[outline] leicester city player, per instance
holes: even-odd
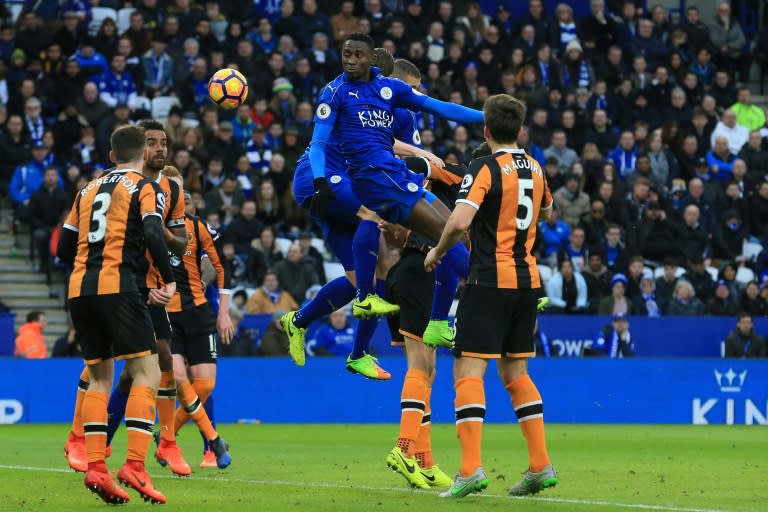
[[[458,122],[470,123],[483,121],[482,112],[427,97],[400,80],[382,76],[378,68],[371,67],[374,61],[374,46],[371,38],[363,34],[353,34],[345,41],[342,51],[342,61],[345,72],[327,85],[321,93],[315,115],[315,127],[309,156],[314,178],[311,210],[318,215],[327,211],[335,194],[325,174],[327,145],[334,133],[347,164],[353,192],[362,203],[389,222],[401,224],[434,240],[438,240],[450,211],[430,193],[424,191],[421,185],[421,177],[408,171],[404,162],[396,158],[392,152],[393,136],[392,132],[393,110],[399,106],[414,111],[426,110]],[[449,345],[454,336],[446,319],[433,319],[425,331],[424,342],[431,345]],[[466,275],[468,268],[468,250],[458,242],[445,256],[446,269],[457,275]],[[358,279],[358,301],[355,308],[371,307],[363,301],[374,284]]]

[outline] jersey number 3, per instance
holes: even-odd
[[[519,195],[518,200],[518,212],[516,220],[516,226],[518,230],[527,230],[531,225],[533,217],[533,195],[534,183],[533,179],[518,179],[518,186]],[[521,215],[521,207],[525,207],[525,211],[524,215]]]
[[[107,220],[106,215],[111,203],[111,195],[108,193],[99,193],[94,198],[92,206],[91,226],[92,228],[88,233],[88,243],[100,243],[105,237],[107,226]]]

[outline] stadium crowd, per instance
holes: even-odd
[[[200,215],[222,233],[223,262],[239,287],[257,291],[235,297],[233,315],[291,310],[326,280],[323,254],[313,245],[313,224],[292,197],[292,172],[311,137],[315,101],[322,86],[341,72],[339,45],[352,32],[366,32],[396,57],[410,60],[422,71],[422,91],[437,98],[479,108],[490,94],[507,92],[526,101],[528,125],[518,142],[542,164],[555,197],[556,213],[540,224],[536,251],[554,312],[618,315],[767,315],[768,307],[768,193],[768,130],[764,110],[755,104],[746,82],[754,57],[768,53],[768,40],[749,41],[725,1],[710,20],[690,5],[675,25],[662,5],[641,13],[639,2],[592,0],[590,14],[575,20],[571,6],[561,2],[550,17],[540,0],[529,0],[527,12],[512,13],[502,1],[494,12],[484,12],[476,2],[428,0],[297,0],[237,2],[174,0],[66,0],[55,10],[45,2],[29,2],[13,21],[10,1],[0,8],[0,192],[11,199],[16,222],[29,224],[43,271],[47,271],[50,242],[77,190],[108,167],[109,135],[116,128],[152,114],[159,100],[173,105],[162,118],[171,143],[167,162],[180,169]],[[483,136],[478,126],[466,127],[425,114],[418,116],[422,147],[451,163],[467,163]],[[237,67],[249,80],[248,103],[231,112],[220,109],[207,98],[207,80],[216,69]],[[104,17],[104,8],[114,9],[115,17]]]

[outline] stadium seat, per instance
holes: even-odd
[[[24,8],[24,2],[20,3],[15,3],[8,5],[11,15],[11,21],[15,24],[19,18],[20,15]]]
[[[316,248],[322,256],[324,260],[332,259],[330,253],[329,253],[324,240],[320,238],[312,238],[311,243],[312,247]]]
[[[151,100],[147,97],[143,96],[136,96],[133,104],[134,108],[139,109],[144,109],[148,111],[152,111],[152,104]]]
[[[199,126],[200,122],[196,119],[182,118],[182,126],[186,128],[189,127],[195,128]]]
[[[179,99],[174,96],[157,96],[151,100],[151,109],[152,117],[155,119],[167,118],[171,108],[175,105],[180,105]]]
[[[327,282],[337,278],[345,275],[345,271],[343,266],[341,263],[331,262],[324,262],[323,266],[326,276]]]
[[[280,251],[284,255],[282,256],[287,256],[288,249],[293,242],[291,239],[277,237],[275,240],[275,244]]]
[[[747,261],[754,261],[763,249],[763,247],[761,244],[749,242],[745,241],[743,245],[742,254]]]
[[[130,24],[130,15],[136,10],[133,8],[121,8],[117,13],[117,17],[116,22],[118,29],[118,33],[121,34],[125,32],[129,28]]]
[[[553,274],[551,267],[544,265],[538,265],[543,287],[550,280]]]
[[[735,280],[739,283],[746,284],[755,279],[754,271],[747,267],[739,267],[735,277]]]
[[[656,279],[661,278],[664,274],[664,268],[665,267],[662,266],[658,267],[654,270],[653,275]],[[676,267],[675,277],[680,277],[686,272],[685,268],[681,267]]]
[[[718,280],[718,275],[719,273],[717,268],[711,267],[707,266],[709,267],[706,267],[707,272],[708,272],[713,280],[716,281]]]
[[[118,17],[116,9],[101,7],[92,7],[92,19],[89,25],[89,31],[90,35],[96,35],[101,27],[101,25],[105,19],[112,18],[116,23]]]

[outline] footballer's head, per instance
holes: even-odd
[[[167,155],[167,137],[163,125],[158,121],[151,119],[145,119],[140,121],[137,125],[144,133],[146,137],[146,145],[148,152],[147,161],[145,167],[155,173],[159,173],[164,168]]]
[[[484,130],[484,136],[488,141],[501,145],[508,145],[515,144],[520,133],[526,116],[526,107],[521,101],[507,94],[498,94],[490,97],[486,100],[483,109],[485,125]]]
[[[374,48],[374,65],[381,69],[381,74],[385,76],[390,76],[393,74],[394,64],[394,58],[390,52],[386,48]]]
[[[346,40],[342,48],[342,63],[344,70],[347,74],[349,79],[354,80],[359,80],[364,79],[369,76],[371,66],[375,61],[375,54],[374,52],[375,44],[372,38],[366,34],[358,33],[353,33]]]
[[[417,89],[421,84],[421,73],[417,67],[410,61],[403,59],[397,59],[393,65],[393,71],[391,74],[392,77],[402,80],[413,88]]]

